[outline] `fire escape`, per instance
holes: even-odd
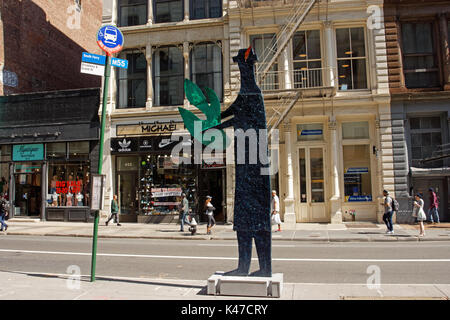
[[[276,102],[268,113],[267,125],[270,137],[274,129],[279,126],[299,100],[308,97],[322,97],[330,96],[335,94],[334,82],[334,72],[329,68],[307,69],[309,68],[294,69],[287,69],[274,71],[273,67],[281,56],[298,29],[311,11],[314,6],[324,0],[275,0],[271,1],[257,0],[238,0],[238,4],[241,14],[250,14],[253,18],[258,7],[266,6],[272,6],[273,10],[278,7],[284,6],[292,8],[290,15],[286,17],[284,24],[282,25],[266,47],[263,52],[259,54],[258,61],[255,67],[257,82],[263,93],[266,101],[275,99]]]

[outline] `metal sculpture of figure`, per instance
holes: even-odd
[[[236,100],[224,111],[220,114],[220,102],[212,89],[205,89],[210,102],[209,104],[200,89],[189,80],[185,80],[185,90],[188,100],[206,115],[206,120],[201,120],[188,110],[181,108],[179,110],[186,127],[194,138],[206,145],[212,141],[205,141],[202,134],[195,132],[194,127],[195,121],[202,121],[202,132],[210,128],[222,130],[227,127],[234,127],[235,133],[234,153],[241,157],[245,154],[245,162],[237,161],[235,173],[235,197],[233,230],[237,232],[239,259],[238,268],[224,274],[226,275],[241,276],[249,276],[252,250],[252,243],[254,238],[257,251],[260,269],[250,275],[268,277],[272,276],[271,241],[271,228],[270,213],[271,202],[270,175],[261,173],[269,166],[262,163],[259,156],[255,161],[250,161],[250,144],[244,143],[243,149],[237,141],[238,136],[248,133],[256,134],[260,154],[267,156],[267,130],[265,110],[263,97],[260,88],[256,85],[254,67],[257,57],[250,46],[248,49],[241,49],[233,59],[239,66],[241,78],[241,88]],[[221,124],[221,118],[233,117]],[[223,131],[225,144],[227,139]]]

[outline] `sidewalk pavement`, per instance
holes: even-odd
[[[385,233],[386,229],[385,225],[368,222],[348,222],[343,224],[311,223],[299,223],[289,229],[282,228],[282,232],[273,232],[272,236],[274,240],[284,240],[318,242],[343,242],[354,241],[358,242],[391,241],[450,241],[450,223],[432,224],[426,224],[425,237],[419,237],[418,225],[394,225],[395,234],[391,235]],[[214,240],[236,240],[236,233],[232,230],[233,225],[221,224],[214,226],[211,236],[206,234],[206,224],[199,224],[197,234],[193,236],[188,232],[188,227],[185,226],[185,232],[180,232],[178,224],[152,224],[122,223],[122,227],[111,223],[106,227],[103,218],[99,225],[98,238],[130,238],[163,239]],[[81,237],[93,237],[93,223],[73,222],[27,222],[18,218],[8,220],[9,230],[0,233],[0,235],[64,236]]]
[[[274,300],[389,300],[397,299],[414,300],[449,300],[450,294],[450,284],[381,284],[379,288],[370,288],[365,284],[285,283],[280,299],[230,296],[214,296],[206,294],[206,280],[187,280],[156,278],[152,279],[142,278],[130,278],[103,276],[98,275],[95,282],[89,282],[89,275],[81,275],[78,282],[74,276],[59,274],[50,274],[17,272],[0,272],[2,283],[0,287],[0,300],[7,300],[186,300],[187,302],[197,300],[263,300],[267,299]]]

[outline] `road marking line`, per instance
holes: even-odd
[[[236,247],[239,245],[235,244],[197,244],[197,246],[207,246],[214,247],[218,246],[229,247]],[[294,245],[272,245],[272,247],[297,247]]]
[[[272,261],[280,261],[303,262],[450,262],[450,259],[330,259],[298,258],[273,258]],[[179,256],[157,255],[120,254],[105,253],[97,253],[97,256],[118,257],[152,258],[161,259],[187,259],[194,260],[192,259],[203,260],[237,260],[237,257],[218,257],[196,256]],[[20,253],[41,254],[66,255],[74,255],[91,256],[91,253],[79,252],[64,252],[42,251],[23,250],[5,249],[0,249],[0,252]],[[259,260],[256,258],[252,258],[252,260]]]

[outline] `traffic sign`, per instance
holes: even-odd
[[[116,27],[111,25],[107,25],[100,28],[97,34],[97,43],[102,50],[106,52],[110,56],[114,53],[121,51],[123,47],[124,39],[123,35],[120,30]]]
[[[81,71],[79,72],[83,73],[101,76],[104,76],[105,66],[97,64],[89,63],[85,62],[81,62]]]
[[[113,66],[122,68],[127,69],[128,67],[128,60],[121,59],[117,58],[111,58],[111,65]]]
[[[103,65],[105,65],[106,60],[106,56],[83,52],[82,55],[82,60],[83,62],[92,63]]]

